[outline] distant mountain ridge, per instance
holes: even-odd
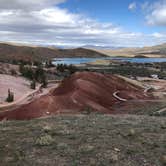
[[[157,57],[155,58],[159,57],[166,58],[166,43],[163,44],[149,47],[135,48],[124,48],[113,50],[103,49],[105,50],[101,49],[98,50],[96,49],[93,50],[98,51],[101,53],[105,54],[109,56],[117,56],[132,57],[136,57],[134,56],[139,57],[139,56],[142,57],[142,56],[149,57]]]
[[[82,57],[89,57],[93,58],[100,57],[104,57],[108,56],[104,54],[93,50],[83,48],[67,49],[61,49],[50,47],[29,46],[19,45],[15,44],[1,43],[0,44],[0,60],[3,61],[21,60],[30,61],[37,61],[48,60],[54,58],[60,58],[67,57],[65,58]]]
[[[49,60],[55,58],[65,58],[82,57],[97,58],[111,56],[135,57],[162,57],[166,58],[166,43],[163,44],[150,47],[136,48],[124,48],[120,47],[120,48],[115,47],[109,48],[101,46],[95,46],[87,45],[82,48],[72,48],[68,49],[56,48],[54,46],[42,47],[43,46],[28,45],[13,43],[1,43],[0,41],[0,61],[5,62],[14,61],[14,60],[35,61],[42,61]]]
[[[89,45],[85,45],[81,47],[84,48],[91,49],[95,49],[99,50],[97,49],[101,50],[99,49],[104,50],[116,50],[121,49],[126,47],[122,47],[110,46],[101,46]]]

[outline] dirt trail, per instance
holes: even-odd
[[[127,101],[127,99],[124,99],[118,96],[119,91],[116,92],[115,93],[114,91],[113,96],[120,101],[124,101],[123,102]]]

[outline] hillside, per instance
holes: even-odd
[[[0,120],[7,119],[11,120],[12,119],[19,119],[17,120],[29,119],[47,116],[48,115],[53,115],[61,113],[62,114],[78,114],[85,111],[90,112],[108,113],[109,114],[116,113],[112,106],[120,101],[124,101],[137,100],[141,99],[142,100],[152,99],[153,97],[147,94],[145,96],[143,88],[126,81],[124,79],[114,75],[108,74],[104,75],[104,74],[89,72],[78,72],[69,77],[64,79],[60,85],[48,94],[40,98],[35,100],[28,104],[22,106],[14,110],[5,112],[0,112]]]
[[[0,61],[7,61],[5,62],[16,60],[21,60],[30,61],[35,60],[33,61],[44,60],[53,58],[72,57],[103,57],[107,55],[105,55],[92,50],[82,48],[70,49],[60,49],[44,47],[40,47],[24,46],[20,45],[20,46],[12,44],[10,44],[0,43]]]
[[[133,57],[139,57],[143,56],[148,57],[165,57],[166,59],[166,44],[161,44],[163,45],[159,45],[151,47],[135,48],[124,48],[116,50],[104,49],[106,50],[97,50],[101,53],[105,54],[109,56],[116,56]]]
[[[50,118],[27,121],[22,121],[0,122],[0,160],[2,166],[9,166],[22,165],[27,166],[31,165],[40,166],[50,166],[54,165],[61,166],[110,166],[108,165],[117,166],[164,166],[166,163],[165,149],[166,147],[165,143],[166,137],[166,118],[159,117],[139,116],[119,115],[115,116],[103,115],[92,115],[88,116],[82,115],[70,115],[66,116],[58,116]]]

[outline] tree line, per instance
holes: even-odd
[[[47,86],[47,80],[46,73],[41,65],[36,67],[37,68],[33,68],[29,66],[25,66],[24,64],[20,64],[19,66],[19,70],[22,76],[32,81],[31,84],[31,88],[34,89],[36,88],[36,82],[37,82],[41,83],[43,88],[46,88]]]

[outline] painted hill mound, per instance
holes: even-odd
[[[147,99],[146,95],[144,94],[143,89],[130,83],[119,77],[114,75],[106,75],[97,73],[89,72],[78,72],[67,78],[63,80],[59,87],[55,89],[48,94],[40,98],[35,100],[31,103],[14,110],[0,113],[0,119],[29,119],[53,115],[61,113],[64,114],[76,114],[86,110],[88,107],[88,109],[103,113],[109,113],[109,114],[113,113],[112,105],[118,102],[122,102],[114,96],[114,93],[120,97],[123,96],[127,100]]]

